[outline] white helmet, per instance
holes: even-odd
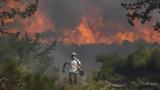
[[[72,52],[72,56],[76,56],[77,55],[76,52]]]

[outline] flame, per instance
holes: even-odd
[[[97,7],[91,7],[89,13],[87,13],[87,15],[82,17],[81,22],[74,30],[67,30],[69,29],[63,30],[64,35],[62,36],[60,40],[65,44],[74,44],[78,45],[93,44],[110,44],[115,43],[119,44],[124,43],[122,42],[126,40],[132,42],[133,42],[138,39],[137,38],[135,34],[136,33],[130,32],[120,31],[115,34],[108,34],[111,32],[105,30],[108,29],[106,26],[113,27],[111,28],[115,27],[115,29],[125,29],[123,26],[115,24],[116,23],[111,23],[107,24],[103,22],[103,18],[100,9]]]
[[[16,6],[16,2],[13,0],[7,0],[7,3],[9,4],[7,4],[9,8],[15,8]]]
[[[14,22],[14,18],[5,18],[4,21],[5,24],[8,24]]]
[[[140,23],[136,21],[135,24],[135,29],[137,32],[137,34],[138,38],[143,40],[147,42],[148,43],[160,43],[160,33],[159,33],[155,31],[153,31],[153,29],[148,26],[150,25],[146,26],[148,25],[144,25],[144,26],[140,24]]]
[[[127,40],[131,42],[132,42],[137,39],[136,38],[136,37],[134,33],[130,32],[118,32],[116,35],[112,36],[107,36],[102,32],[104,31],[97,30],[97,27],[99,27],[98,25],[95,30],[95,28],[91,29],[91,25],[90,27],[87,20],[85,17],[83,17],[81,22],[79,26],[74,30],[70,31],[71,30],[65,30],[64,35],[64,37],[62,41],[66,44],[75,44],[79,45],[92,44],[109,44],[116,43],[120,44],[124,42],[123,41]]]
[[[50,21],[42,12],[38,11],[39,12],[36,12],[33,18],[26,19],[21,21],[22,25],[25,27],[25,31],[26,31],[30,34],[34,35],[35,33],[39,33],[46,32],[52,30],[53,30],[54,27],[53,22]]]
[[[155,32],[145,25],[143,26],[139,23],[137,22],[133,31],[129,30],[124,26],[120,24],[118,24],[114,22],[103,22],[103,18],[100,9],[96,7],[91,7],[90,11],[84,16],[82,16],[82,18],[79,24],[71,30],[70,30],[66,27],[62,27],[62,34],[64,34],[57,39],[57,40],[61,41],[65,44],[74,44],[78,45],[95,44],[111,44],[115,43],[117,44],[121,44],[126,40],[130,42],[133,42],[138,40],[141,39],[149,43],[153,43],[157,42],[160,43],[160,33]],[[16,28],[12,28],[11,27],[10,32],[16,32],[18,31],[24,33],[26,30],[30,35],[31,37],[35,35],[35,33],[39,33],[46,32],[56,29],[55,28],[53,21],[50,20],[42,11],[38,10],[35,14],[35,15],[29,18],[23,19],[17,19],[20,23],[23,28],[18,29]],[[10,0],[8,3],[8,7],[11,8],[17,7],[17,4],[13,1],[15,0]],[[40,43],[48,43],[52,41],[53,41],[54,37],[52,38],[41,39]],[[14,23],[15,20],[13,19],[7,19],[6,18],[5,23]],[[21,10],[23,10],[26,6],[26,4],[21,4],[20,9]],[[110,33],[112,29],[115,31],[115,33],[114,34],[110,34]],[[108,30],[108,27],[111,28],[111,30]]]
[[[107,24],[101,24],[103,22],[100,22],[100,24],[96,23],[100,21],[99,20],[95,23],[97,24],[90,24],[90,19],[92,18],[89,19],[85,17],[83,17],[80,24],[77,26],[75,30],[64,30],[64,37],[62,38],[62,42],[65,44],[74,44],[78,45],[93,44],[113,44],[111,43],[121,44],[125,41],[134,42],[138,40],[143,40],[148,43],[160,43],[160,33],[154,32],[152,29],[145,25],[144,26],[139,23],[136,24],[134,30],[133,31],[125,29],[124,26],[120,25],[120,24],[118,25],[114,23],[113,22],[111,26],[115,26],[113,27],[119,31],[114,34],[107,35],[107,32],[104,32],[105,29],[103,30],[100,28],[103,27]],[[94,21],[96,20],[91,20]],[[121,30],[124,29],[126,30]],[[94,26],[95,25],[97,26]]]
[[[116,34],[115,37],[115,42],[119,43],[120,44],[124,43],[122,42],[126,40],[130,42],[134,42],[136,39],[136,37],[134,33],[130,32],[123,32],[125,33],[120,32]]]
[[[20,17],[10,18],[5,18],[4,23],[6,24],[10,24],[8,25],[14,26],[16,22],[17,26],[16,24],[17,27],[8,27],[7,33],[8,32],[12,33],[21,32],[21,37],[20,35],[21,39],[23,37],[25,32],[27,32],[30,36],[34,38],[35,33],[40,33],[50,31],[54,29],[54,25],[53,21],[49,21],[51,20],[40,10],[38,10],[34,15],[30,17],[25,19],[21,19]],[[11,10],[13,8],[17,8],[21,10],[22,10],[26,9],[27,5],[31,3],[33,1],[31,0],[31,2],[29,2],[30,0],[27,2],[28,1],[24,2],[15,2],[15,0],[7,0],[6,4],[5,2],[6,6],[5,8],[0,8],[0,10],[1,12],[5,10],[5,9],[7,10]]]
[[[2,7],[0,7],[0,13],[3,13],[1,12],[9,10],[15,7],[16,5],[15,6],[15,1],[13,0],[7,0],[6,3],[3,4],[6,4]],[[6,17],[7,18],[3,18],[3,23],[6,24],[10,24],[10,23],[14,22],[14,18],[10,18]],[[0,2],[2,2],[1,0]],[[5,2],[5,1],[4,0],[4,2]]]
[[[6,8],[8,9],[17,8],[22,11],[26,9],[27,5],[27,2],[21,1],[17,2],[14,0],[6,0],[7,3]],[[29,1],[28,0],[28,2],[29,2]]]
[[[54,27],[53,22],[48,19],[44,14],[42,11],[38,10],[35,14],[35,15],[26,19],[18,19],[21,24],[24,28],[24,30],[28,32],[29,34],[34,35],[35,33],[39,33],[49,31],[53,29]],[[18,7],[21,11],[22,10],[26,9],[27,5],[28,4],[30,0],[27,2],[15,2],[15,0],[9,0],[7,1],[8,3],[8,7],[10,8],[14,8]],[[13,21],[14,20],[10,21],[13,22]],[[7,19],[6,21],[8,21]]]
[[[70,30],[66,30],[66,32],[65,32],[64,33],[64,37],[63,42],[67,44],[71,44],[70,43],[81,45],[82,44],[94,44],[96,41],[93,33],[91,29],[86,21],[86,19],[84,18],[82,18],[82,22],[80,24],[76,29],[77,30],[72,30],[71,32],[67,32],[68,31]]]
[[[142,25],[141,23],[135,22],[136,23],[134,28],[127,28],[127,27],[115,22],[110,21],[106,22],[103,22],[103,18],[101,12],[101,10],[97,7],[91,7],[86,15],[82,17],[80,24],[73,30],[69,30],[65,28],[63,31],[64,34],[63,35],[60,39],[64,44],[74,44],[78,45],[93,44],[111,44],[115,43],[117,44],[121,44],[125,41],[134,42],[138,40],[143,40],[147,42],[148,43],[160,43],[160,33],[154,32],[153,29],[149,28],[148,25]],[[115,32],[113,33],[111,35],[111,32]],[[133,29],[135,30],[130,30]]]

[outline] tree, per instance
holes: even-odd
[[[42,74],[50,64],[54,64],[50,62],[52,60],[53,62],[53,56],[52,56],[48,53],[53,50],[54,47],[55,49],[56,42],[54,42],[50,45],[42,46],[40,42],[39,44],[40,35],[39,34],[35,34],[35,37],[33,38],[32,39],[26,31],[25,34],[26,35],[20,36],[21,33],[17,31],[18,32],[13,33],[9,31],[6,30],[9,29],[13,29],[9,27],[10,24],[14,24],[13,25],[18,21],[22,19],[28,18],[35,14],[38,8],[39,0],[0,0],[0,40],[1,40],[0,44],[2,47],[0,51],[1,55],[1,61],[5,61],[7,59],[15,57],[19,58],[20,62],[25,64],[30,62],[35,63],[39,63],[39,68],[37,67]],[[10,21],[12,22],[9,22]],[[22,39],[19,39],[20,38]],[[44,48],[45,47],[47,48]],[[8,56],[9,55],[11,56]]]
[[[38,63],[37,68],[39,70],[35,70],[40,73],[44,73],[44,72],[50,65],[53,60],[53,55],[52,57],[51,51],[52,53],[54,49],[55,50],[56,45],[56,41],[52,43],[49,45],[43,45],[39,42],[40,36],[39,34],[35,34],[35,39],[31,38],[27,33],[26,31],[24,37],[25,38],[19,39],[19,34],[15,33],[8,33],[7,31],[7,34],[0,36],[0,54],[1,58],[0,62],[2,62],[8,59],[10,60],[14,57],[19,58],[20,65],[21,64],[28,64],[32,63],[33,64]],[[36,68],[36,66],[33,67]]]
[[[36,33],[34,38],[30,37],[26,31],[22,38],[20,35],[20,32],[16,32],[14,33],[7,31],[8,25],[8,21],[12,21],[11,23],[14,24],[15,22],[13,20],[26,19],[24,18],[31,17],[37,10],[38,4],[38,0],[0,0],[0,90],[57,90],[56,82],[58,75],[56,78],[57,71],[53,71],[52,73],[55,74],[51,77],[45,76],[44,73],[48,68],[53,60],[53,56],[51,55],[50,51],[53,51],[55,48],[56,42],[54,42],[50,45],[43,45],[39,42],[40,36],[37,32],[37,35]],[[22,10],[21,8],[17,7],[11,7],[11,8],[7,5],[12,1],[21,5],[25,4],[27,6]],[[37,71],[33,71],[35,70],[35,67]],[[34,3],[31,2],[34,1]]]
[[[141,24],[143,24],[147,22],[149,22],[154,19],[156,20],[155,23],[155,25],[153,25],[154,30],[160,32],[160,21],[159,21],[160,19],[157,17],[155,18],[152,13],[156,13],[156,14],[160,15],[160,0],[135,0],[135,2],[131,3],[121,3],[121,4],[128,12],[126,15],[128,19],[128,23],[132,26],[136,25],[134,23],[134,21],[137,19],[141,21]]]
[[[9,20],[11,20],[15,19],[19,16],[23,19],[31,16],[37,11],[38,5],[38,0],[35,0],[35,2],[30,4],[26,4],[28,3],[24,2],[28,0],[0,0],[0,30],[4,30],[7,28],[4,28],[7,24]],[[13,1],[14,3],[18,3],[19,6],[19,4],[21,5],[25,5],[23,4],[28,5],[24,8],[26,9],[21,10],[23,9],[19,8],[21,6],[17,7],[9,7],[9,2],[10,2]]]

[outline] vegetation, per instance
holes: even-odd
[[[159,74],[160,76],[159,70],[160,72],[160,63],[159,65],[160,58],[160,48],[157,46],[156,48],[155,46],[151,47],[140,46],[135,52],[129,55],[125,58],[119,57],[118,55],[102,56],[97,57],[97,61],[102,63],[103,64],[100,71],[98,76],[97,77],[98,79],[103,80],[116,78],[122,79],[126,79],[131,81],[135,81],[140,79],[146,81],[152,82],[156,82],[159,83],[160,81]]]
[[[0,90],[52,90],[50,89],[55,90],[56,88],[56,79],[57,77],[53,75],[49,77],[44,75],[49,65],[54,63],[50,62],[53,61],[53,57],[49,55],[50,51],[51,51],[55,48],[56,42],[48,46],[44,46],[39,43],[39,38],[40,40],[39,34],[35,34],[35,39],[29,37],[29,36],[26,31],[24,37],[20,37],[20,32],[12,33],[7,31],[8,26],[7,28],[8,22],[6,22],[11,20],[14,25],[16,19],[20,17],[22,19],[29,17],[31,17],[37,11],[38,5],[38,0],[33,0],[35,1],[28,3],[24,1],[26,0],[13,0],[13,3],[10,2],[10,0],[1,0],[0,7],[0,58]],[[21,8],[18,8],[22,6],[19,6],[9,7],[9,3],[13,4],[16,3],[19,5],[24,5],[25,3],[26,7],[22,10]],[[53,73],[54,75],[54,70]]]
[[[0,6],[0,30],[4,30],[8,29],[6,27],[8,23],[8,20],[15,20],[19,17],[18,16],[22,18],[23,19],[29,17],[30,17],[37,11],[38,5],[38,0],[33,0],[34,2],[29,4],[25,2],[28,0],[11,0],[13,1],[7,0],[1,0],[0,3],[1,1]],[[28,5],[23,10],[20,8],[18,8],[23,6],[24,5]],[[15,5],[13,6],[15,7],[11,7],[10,8],[9,3],[14,5],[11,6]],[[14,22],[15,21],[11,22],[14,23]],[[20,6],[17,6],[18,5]]]
[[[28,36],[28,35],[26,32],[24,38],[19,39],[19,37],[20,37],[18,33],[7,33],[3,34],[3,32],[0,37],[0,90],[57,90],[57,84],[56,86],[58,76],[56,76],[57,72],[57,71],[53,72],[53,74],[49,76],[45,75],[45,73],[48,68],[53,60],[53,58],[51,54],[50,56],[50,51],[53,51],[55,48],[56,42],[53,43],[53,44],[45,46],[40,44],[38,41],[39,40],[39,36],[38,34],[34,35],[36,36],[34,40]]]
[[[18,19],[24,19],[28,17],[31,17],[37,11],[38,5],[38,0],[32,0],[34,1],[29,3],[24,0],[1,0],[0,3],[0,90],[57,90],[57,83],[56,79],[59,77],[56,77],[56,71],[54,72],[53,70],[53,74],[49,76],[44,75],[49,65],[54,63],[50,62],[53,61],[53,57],[49,54],[50,52],[51,51],[55,49],[56,42],[50,45],[46,46],[42,45],[39,42],[39,38],[40,40],[39,34],[36,34],[34,39],[29,37],[27,33],[27,31],[23,37],[20,36],[20,32],[12,33],[7,31],[9,27],[7,26],[9,22],[10,23],[14,24],[17,18]],[[18,7],[24,6],[25,5],[26,7],[22,9]],[[8,6],[10,3],[13,7]]]
[[[154,16],[155,14],[158,15],[160,14],[160,1],[158,0],[136,0],[134,1],[133,1],[129,3],[128,2],[128,1],[121,4],[128,12],[126,15],[128,19],[128,23],[132,26],[134,26],[134,22],[136,19],[140,20],[142,24],[146,23],[147,22],[153,22],[154,19],[155,21],[154,20],[155,25],[153,25],[154,30],[160,32],[160,26],[159,17],[156,17]]]
[[[10,60],[0,64],[1,68],[0,77],[1,78],[0,81],[0,89],[3,90],[56,90],[55,86],[56,84],[56,82],[54,78],[49,78],[45,76],[43,76],[39,74],[35,74],[31,73],[27,70],[25,65],[20,65],[17,61],[12,59],[13,60]]]

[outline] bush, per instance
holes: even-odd
[[[30,73],[27,69],[25,65],[23,65],[19,64],[16,60],[10,60],[0,64],[1,68],[0,77],[0,90],[57,90],[56,84],[56,80],[54,78],[50,78],[46,76],[43,75]]]
[[[160,48],[152,46],[153,47],[141,47],[137,49],[137,50],[126,57],[126,59],[123,59],[117,55],[98,56],[97,61],[102,63],[101,69],[98,73],[100,74],[96,76],[99,78],[106,79],[111,78],[117,75],[122,76],[128,79],[133,80],[141,79],[146,78],[146,80],[159,82],[160,80],[159,76],[160,74]]]

